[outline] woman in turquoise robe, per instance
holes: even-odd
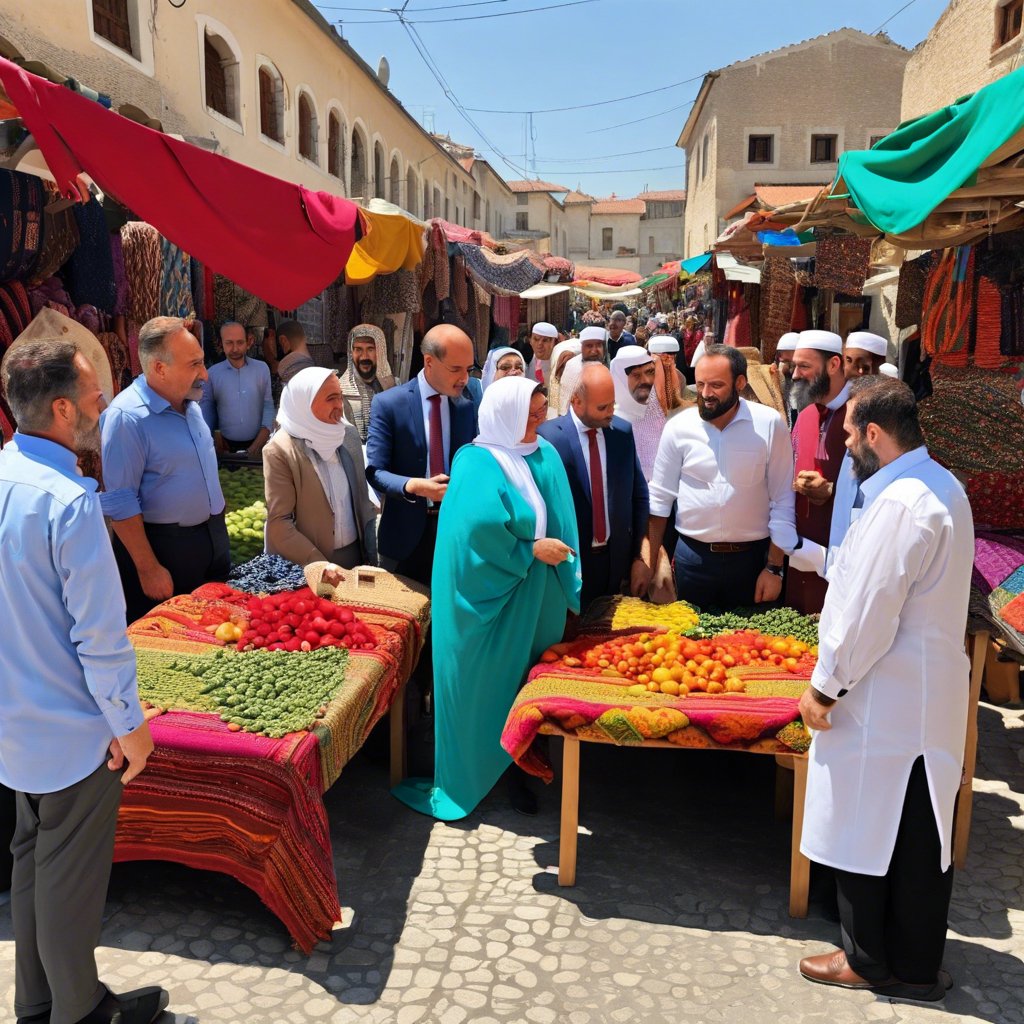
[[[457,453],[440,513],[432,579],[432,622],[435,722],[435,778],[407,780],[392,790],[395,796],[416,810],[442,820],[457,820],[469,815],[513,762],[499,744],[502,730],[515,696],[542,652],[562,638],[568,611],[578,612],[580,587],[577,526],[568,480],[559,455],[535,430],[547,418],[544,390],[526,377],[508,377],[495,382],[484,394],[479,415],[480,435]]]

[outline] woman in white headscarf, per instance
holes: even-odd
[[[557,409],[549,409],[548,418],[565,415],[578,388],[582,375],[584,364],[580,353],[569,358],[564,365],[559,382],[559,388]]]
[[[550,364],[550,379],[548,383],[548,418],[553,418],[558,415],[562,377],[566,366],[573,356],[581,355],[581,341],[577,338],[570,338],[557,344],[553,349]]]
[[[332,370],[312,366],[297,373],[284,389],[277,418],[279,428],[263,451],[267,511],[266,550],[302,565],[325,560],[343,568],[377,563],[375,528],[377,509],[370,501],[358,429],[344,418],[341,382]]]
[[[405,781],[392,792],[408,806],[442,820],[456,820],[470,814],[512,763],[499,741],[511,705],[528,672],[545,649],[562,638],[567,612],[579,609],[578,535],[572,498],[562,461],[553,447],[536,434],[547,410],[544,389],[533,379],[514,377],[496,381],[484,394],[479,414],[480,432],[474,443],[458,451],[440,513],[432,579],[432,622],[435,713],[435,778]],[[510,796],[517,811],[536,813],[536,799],[518,774],[509,773]]]
[[[481,380],[483,391],[496,381],[508,376],[524,376],[526,371],[526,364],[522,354],[512,347],[498,347],[489,352],[485,361]]]

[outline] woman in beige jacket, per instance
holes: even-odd
[[[341,385],[336,373],[322,367],[309,367],[292,377],[283,393],[277,419],[280,427],[263,450],[267,513],[266,550],[304,566],[315,561],[329,561],[343,568],[377,563],[375,524],[378,510],[369,497],[358,429],[344,418]]]

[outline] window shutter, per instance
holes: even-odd
[[[133,54],[128,6],[128,0],[92,0],[94,30],[99,35],[129,53]]]
[[[207,34],[204,38],[204,49],[206,96],[206,103],[207,107],[227,117],[231,116],[228,108],[227,85],[227,79],[221,56]]]

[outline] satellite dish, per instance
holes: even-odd
[[[386,57],[382,56],[378,62],[377,76],[384,87],[388,87],[390,76],[390,66]]]

